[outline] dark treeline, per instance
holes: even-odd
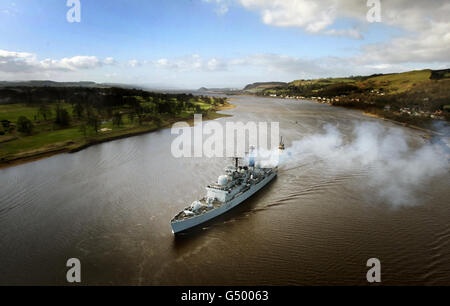
[[[194,95],[181,93],[177,94],[160,93],[150,92],[138,89],[130,89],[114,87],[110,88],[62,87],[17,87],[13,88],[0,88],[0,104],[6,104],[23,103],[30,106],[63,101],[72,104],[78,104],[89,105],[96,108],[121,107],[127,105],[137,104],[141,99],[159,104],[174,103],[188,104],[194,99]],[[195,98],[210,104],[211,98],[203,96],[196,96]],[[170,112],[171,108],[165,106],[161,106],[163,112]],[[221,98],[215,98],[222,104]]]

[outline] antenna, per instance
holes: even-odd
[[[238,168],[239,166],[239,160],[242,160],[242,158],[238,157],[233,157],[231,158],[234,162],[235,167]]]

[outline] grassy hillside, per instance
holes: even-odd
[[[332,105],[356,108],[391,119],[419,125],[427,125],[434,119],[449,120],[450,96],[450,69],[438,70],[428,70],[412,71],[402,73],[384,74],[343,78],[333,78],[309,80],[296,80],[284,86],[275,86],[263,88],[256,93],[257,95],[287,98],[307,98]]]
[[[381,90],[387,93],[401,93],[409,90],[419,85],[433,82],[430,78],[431,76],[431,70],[423,70],[419,71],[413,71],[402,73],[381,75],[369,78],[361,82],[357,82],[358,85],[365,88]]]
[[[326,79],[306,80],[297,80],[289,83],[288,85],[291,86],[298,86],[315,85],[319,85],[323,86],[340,83],[350,83],[355,82],[355,79],[351,78],[326,78]]]
[[[250,84],[246,86],[243,90],[244,92],[249,93],[256,93],[266,90],[264,89],[269,89],[275,87],[284,87],[288,84],[287,83],[281,82],[258,82],[256,83]]]
[[[287,87],[295,89],[295,87],[312,87],[314,92],[319,92],[327,86],[349,84],[356,86],[361,90],[377,90],[393,94],[407,91],[418,85],[433,82],[430,78],[432,71],[430,70],[422,70],[418,71],[413,71],[401,73],[367,76],[363,76],[343,78],[333,78],[310,80],[297,80],[289,83]]]

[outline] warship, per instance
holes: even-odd
[[[176,215],[171,221],[172,232],[175,234],[182,232],[199,225],[216,217],[232,209],[240,204],[260,190],[276,177],[278,173],[278,166],[272,167],[260,167],[255,161],[254,153],[250,152],[248,160],[248,165],[239,165],[240,158],[234,158],[235,162],[234,165],[225,168],[225,174],[218,177],[218,181],[206,186],[207,193],[205,197],[194,202]],[[279,147],[280,151],[284,150],[284,145],[281,139]]]

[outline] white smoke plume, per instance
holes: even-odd
[[[320,170],[333,174],[341,173],[347,171],[363,170],[367,176],[367,183],[371,190],[375,190],[379,196],[390,204],[403,206],[418,204],[418,193],[428,185],[431,179],[448,174],[449,170],[448,157],[439,147],[430,143],[425,143],[419,146],[410,144],[408,136],[399,128],[387,128],[377,123],[359,123],[354,126],[351,137],[343,135],[337,127],[329,124],[324,126],[324,132],[304,137],[303,139],[295,141],[279,156],[278,150],[258,152],[258,156],[270,156],[259,161],[262,166],[273,166],[277,164],[282,168],[288,168],[305,163],[316,162]]]

